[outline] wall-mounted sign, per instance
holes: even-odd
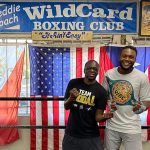
[[[33,31],[32,34],[32,40],[39,41],[47,41],[51,40],[52,41],[91,41],[93,37],[93,33],[90,31]]]
[[[43,31],[91,31],[95,33],[135,33],[137,32],[137,2],[130,2],[0,2],[0,32],[22,32]]]

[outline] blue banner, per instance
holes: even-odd
[[[92,31],[95,33],[135,33],[137,32],[137,2],[4,2],[0,4],[0,32],[21,32],[44,31]]]

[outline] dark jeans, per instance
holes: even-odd
[[[67,135],[64,135],[64,136],[62,144],[62,150],[104,150],[103,146],[100,140],[100,137],[84,138],[78,138]]]

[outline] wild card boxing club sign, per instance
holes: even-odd
[[[0,32],[22,32],[43,31],[91,31],[94,33],[137,33],[137,2],[130,2],[29,2],[0,2]]]

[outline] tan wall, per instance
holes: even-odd
[[[30,130],[28,129],[19,129],[20,139],[17,141],[11,144],[9,144],[5,146],[0,146],[0,150],[30,150]],[[29,117],[19,117],[19,125],[29,125]],[[150,141],[148,142],[144,142],[143,145],[143,150],[150,150]],[[124,150],[124,148],[125,147],[121,146],[120,150]]]

